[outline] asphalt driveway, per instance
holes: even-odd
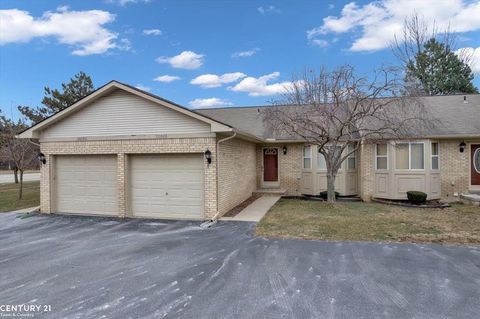
[[[197,222],[129,220],[58,216],[37,216],[19,220],[14,213],[0,214],[0,305],[21,304],[51,306],[51,313],[36,313],[35,318],[51,317],[58,318],[142,318],[441,318],[478,318],[480,311],[480,248],[448,247],[436,245],[387,244],[264,239],[252,236],[254,224],[245,222],[222,222],[207,230],[200,229]]]

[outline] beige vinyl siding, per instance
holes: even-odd
[[[210,133],[210,125],[176,111],[147,100],[127,92],[118,90],[96,101],[54,125],[45,129],[41,134],[40,140],[86,137],[98,137],[144,135],[185,134],[197,134]]]

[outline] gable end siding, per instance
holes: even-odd
[[[114,136],[143,135],[176,134],[202,134],[211,132],[210,125],[173,110],[124,91],[117,90],[107,96],[103,97],[61,121],[45,129],[41,134],[40,139],[72,138],[83,137]]]

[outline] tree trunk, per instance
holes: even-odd
[[[18,168],[16,167],[13,169],[14,177],[15,184],[18,184],[19,183],[18,174]]]
[[[335,183],[336,175],[332,174],[327,174],[327,202],[333,203],[336,202],[335,191]]]
[[[20,185],[19,189],[18,200],[21,200],[23,196],[23,170],[20,170]]]

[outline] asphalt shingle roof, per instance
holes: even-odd
[[[480,137],[480,94],[472,94],[468,95],[457,95],[422,97],[425,108],[436,120],[436,125],[424,134],[427,137]],[[229,125],[239,130],[256,136],[263,139],[276,137],[268,130],[266,124],[263,120],[261,109],[269,106],[253,106],[251,107],[230,107],[224,108],[200,109],[195,111],[199,113],[221,122]],[[463,101],[465,96],[467,104]]]

